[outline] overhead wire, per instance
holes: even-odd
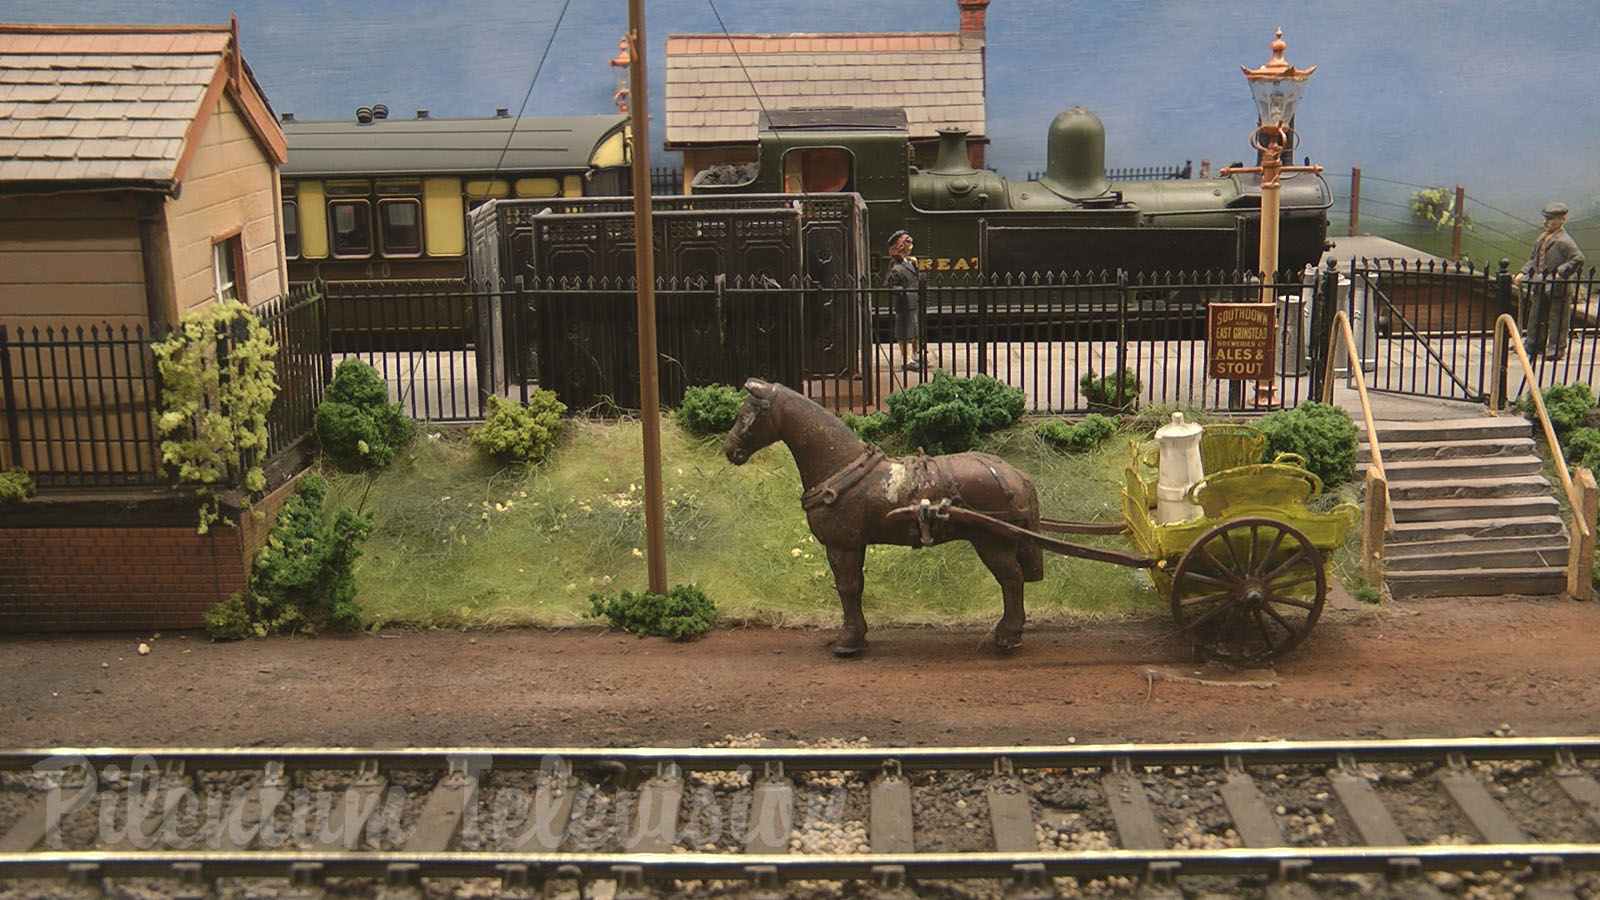
[[[490,183],[497,176],[512,143],[518,126],[538,80],[571,2],[571,0],[564,0],[544,49],[539,59],[520,106],[508,132],[506,142],[490,175]]]

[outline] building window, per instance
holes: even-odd
[[[328,207],[333,255],[342,258],[371,256],[373,247],[371,223],[371,208],[368,200],[337,200],[329,203]]]
[[[213,245],[214,298],[218,300],[244,300],[243,291],[239,278],[242,267],[242,237],[238,234],[216,241]]]
[[[414,199],[384,199],[379,201],[379,231],[381,252],[386,256],[421,255],[420,202]]]
[[[298,259],[301,254],[301,247],[299,227],[298,202],[293,200],[283,200],[282,209],[284,236],[284,250],[286,259]]]

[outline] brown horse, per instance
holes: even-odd
[[[864,649],[867,626],[861,608],[865,548],[869,543],[919,547],[954,540],[968,540],[1002,587],[1005,611],[983,644],[1001,651],[1019,646],[1025,620],[1023,584],[1043,577],[1042,550],[974,525],[962,524],[939,514],[951,506],[964,507],[1035,532],[1040,520],[1036,489],[1028,477],[998,457],[971,452],[929,458],[921,455],[890,460],[823,407],[782,385],[749,379],[738,420],[724,442],[725,455],[734,465],[742,465],[753,453],[781,439],[790,448],[805,488],[800,500],[812,532],[826,550],[843,610],[843,624],[831,647],[835,655],[850,656]]]

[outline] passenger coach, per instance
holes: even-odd
[[[425,109],[408,119],[390,119],[384,106],[359,109],[353,121],[296,121],[287,113],[281,124],[288,143],[288,160],[281,172],[286,254],[292,282],[389,280],[458,279],[467,277],[466,212],[490,198],[609,196],[629,193],[627,118],[620,115],[556,117],[510,117],[503,108],[492,118],[430,118]]]

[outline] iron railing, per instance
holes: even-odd
[[[1109,168],[1104,171],[1108,179],[1115,181],[1142,180],[1181,180],[1191,178],[1193,173],[1192,159],[1181,166],[1144,166]],[[1027,180],[1036,181],[1044,175],[1044,171],[1030,170],[1027,175]]]
[[[332,376],[329,323],[322,294],[312,287],[297,289],[286,298],[275,298],[252,309],[272,337],[278,349],[275,364],[279,392],[268,414],[268,435],[267,458],[272,458],[301,442],[312,434],[316,409]]]
[[[152,414],[159,398],[151,336],[142,325],[100,323],[91,325],[0,325],[0,399],[5,407],[0,417],[0,469],[23,468],[39,486],[108,486],[160,484],[159,447]]]

